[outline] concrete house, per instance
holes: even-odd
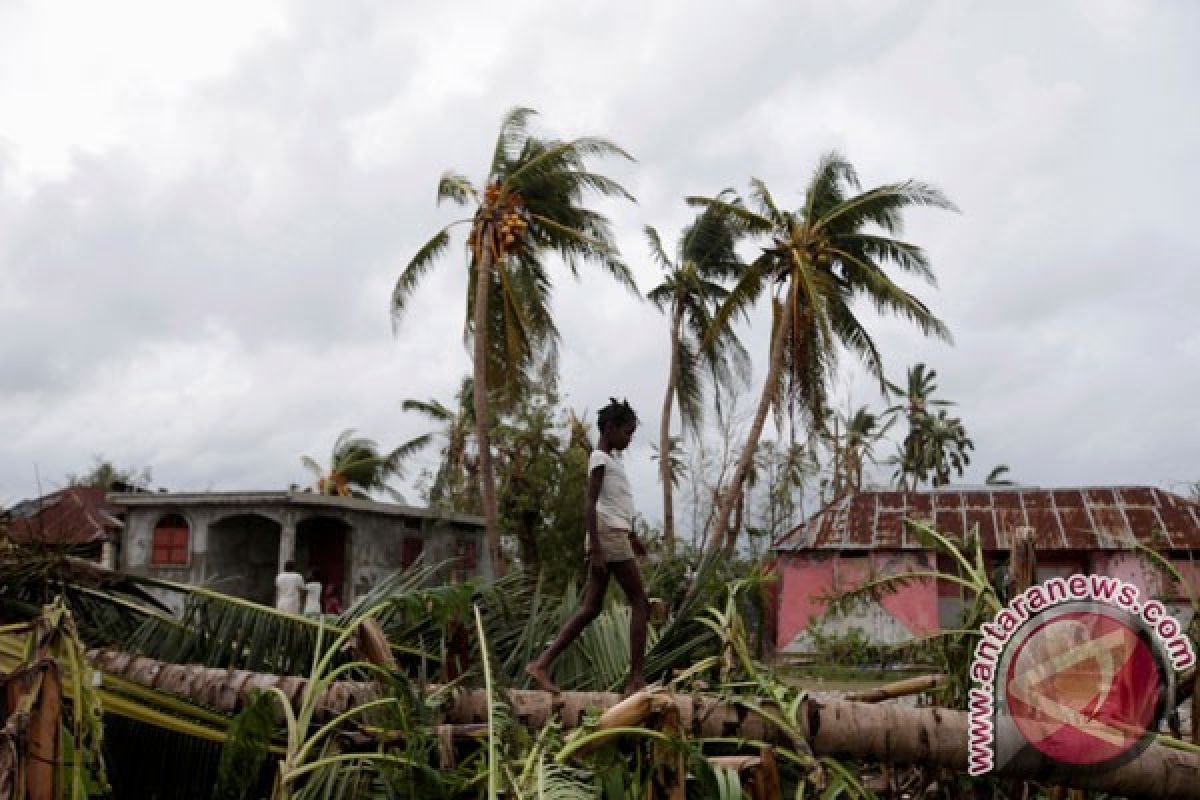
[[[323,583],[337,585],[343,607],[393,571],[410,565],[423,554],[427,563],[451,562],[446,579],[459,580],[470,575],[492,576],[481,518],[457,513],[438,513],[425,508],[292,491],[200,492],[138,492],[109,494],[107,502],[123,510],[124,524],[116,550],[116,567],[129,572],[206,586],[264,604],[274,603],[274,578],[287,560],[295,560],[301,572],[320,571]]]
[[[913,492],[867,491],[842,498],[801,524],[774,546],[778,574],[775,645],[780,653],[803,653],[809,648],[805,630],[825,613],[824,597],[851,589],[877,577],[931,569],[954,573],[950,560],[923,547],[905,520],[926,520],[938,531],[960,541],[965,533],[977,528],[989,569],[1007,562],[1011,538],[1018,528],[1031,528],[1037,556],[1037,581],[1076,573],[1109,575],[1137,584],[1145,596],[1162,598],[1183,625],[1192,617],[1186,588],[1175,585],[1131,548],[1134,541],[1153,546],[1170,559],[1194,589],[1200,582],[1200,504],[1154,487],[1093,487],[1052,489],[992,486]],[[956,625],[963,604],[958,586],[922,579],[850,615],[828,620],[826,630],[837,634],[857,626],[876,643],[896,643]]]

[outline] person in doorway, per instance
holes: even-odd
[[[302,575],[297,571],[295,561],[289,560],[284,563],[283,570],[275,578],[276,596],[275,608],[286,613],[297,614],[301,612],[301,597],[305,583]]]
[[[648,603],[635,557],[645,556],[645,549],[632,530],[634,511],[631,489],[619,456],[628,446],[637,427],[637,416],[627,401],[618,402],[613,398],[598,414],[599,441],[589,460],[588,467],[586,526],[587,581],[581,606],[565,624],[555,639],[541,655],[526,666],[526,672],[541,689],[553,692],[559,691],[549,677],[553,662],[600,612],[610,576],[615,578],[622,588],[631,607],[630,656],[630,672],[625,691],[631,693],[644,687],[643,665],[647,627]]]
[[[336,584],[331,583],[324,586],[322,592],[321,603],[322,613],[329,615],[339,615],[342,610],[338,594],[338,588]]]
[[[319,570],[311,570],[309,582],[304,585],[305,599],[303,611],[304,615],[313,617],[321,615],[321,599],[322,589],[321,576]]]

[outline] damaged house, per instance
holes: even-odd
[[[783,654],[808,653],[811,643],[805,632],[818,620],[826,633],[839,634],[858,627],[871,643],[897,643],[956,626],[964,603],[958,585],[922,578],[850,614],[822,620],[827,598],[879,577],[932,569],[954,574],[952,559],[923,547],[906,520],[923,520],[955,542],[977,529],[990,574],[1007,563],[1012,536],[1021,528],[1030,528],[1037,556],[1036,582],[1077,573],[1109,575],[1137,584],[1145,597],[1160,597],[1185,626],[1192,616],[1187,587],[1178,586],[1132,547],[1135,542],[1151,547],[1170,560],[1192,587],[1200,586],[1200,503],[1154,487],[1033,488],[988,486],[911,492],[865,491],[839,499],[783,537],[774,547],[779,577],[775,646]]]

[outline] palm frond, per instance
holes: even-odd
[[[439,257],[448,248],[450,237],[449,232],[452,227],[464,221],[458,221],[443,228],[421,247],[401,273],[393,290],[391,302],[391,311],[394,325],[396,324],[407,308],[409,300],[417,285]]]
[[[815,227],[833,233],[839,231],[856,230],[869,223],[877,226],[890,234],[899,233],[903,228],[900,213],[906,208],[914,206],[939,208],[944,210],[958,211],[957,207],[938,189],[928,184],[913,180],[896,183],[885,184],[844,200],[826,211],[814,222]]]
[[[461,206],[471,201],[478,202],[478,192],[466,177],[453,171],[446,171],[439,181],[437,192],[437,200],[439,205],[444,200],[450,200]]]
[[[527,137],[528,121],[537,114],[535,110],[523,107],[515,107],[507,112],[501,124],[489,170],[489,179],[494,179],[501,174],[506,164],[516,158]]]

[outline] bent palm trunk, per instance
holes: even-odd
[[[791,304],[795,302],[795,286],[790,291],[790,301],[780,318],[779,328],[772,346],[768,371],[757,410],[741,454],[730,486],[723,494],[716,513],[715,528],[708,541],[708,549],[715,550],[724,546],[729,551],[735,550],[737,530],[730,531],[730,518],[748,474],[774,396],[782,373],[785,342],[791,326]]]

